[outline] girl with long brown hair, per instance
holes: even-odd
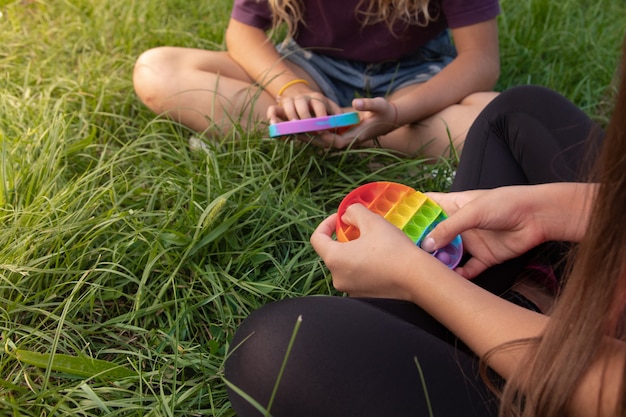
[[[491,91],[499,76],[499,55],[496,17],[499,13],[499,0],[344,0],[235,0],[225,37],[227,52],[171,47],[159,47],[144,52],[136,62],[133,78],[135,89],[140,99],[156,113],[170,117],[196,130],[218,138],[236,125],[253,128],[264,122],[304,119],[355,110],[360,112],[361,124],[341,135],[328,133],[313,136],[312,143],[325,147],[344,148],[350,146],[383,146],[410,155],[441,155],[453,145],[460,151],[468,128],[478,113],[497,94]],[[286,31],[284,40],[275,46],[272,40]]]
[[[564,97],[544,88],[525,86],[505,91],[485,108],[470,130],[453,188],[458,192],[429,194],[449,213],[418,249],[399,229],[358,203],[348,208],[341,221],[358,228],[361,236],[347,243],[333,240],[338,215],[334,214],[321,223],[310,240],[330,271],[335,288],[350,297],[305,297],[273,302],[252,313],[241,325],[233,341],[226,368],[233,406],[241,417],[255,415],[262,406],[275,416],[377,416],[586,417],[626,415],[626,84],[626,54],[620,66],[621,81],[614,110],[606,133]],[[429,254],[461,233],[467,259],[453,271]],[[554,283],[556,303],[537,303],[532,291],[513,285],[531,270],[539,283]],[[572,247],[570,265],[559,269],[561,241]],[[488,379],[481,377],[480,364],[486,365]],[[260,408],[251,407],[250,397]],[[589,169],[590,159],[597,169]]]

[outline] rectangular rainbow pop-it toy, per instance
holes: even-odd
[[[350,128],[360,123],[360,117],[357,111],[333,115],[309,118],[307,119],[294,120],[277,123],[269,126],[269,133],[271,138],[275,137],[308,132],[318,134],[323,131],[328,130],[336,133],[341,134]]]
[[[340,220],[348,206],[359,202],[373,212],[382,216],[388,221],[403,231],[417,246],[421,246],[421,241],[438,223],[448,217],[438,204],[422,193],[402,184],[391,182],[372,182],[359,187],[348,194],[339,205],[336,232],[338,241],[345,242],[359,238],[359,229],[345,224]],[[457,236],[450,244],[432,254],[450,268],[455,268],[461,259],[463,252],[461,237]]]

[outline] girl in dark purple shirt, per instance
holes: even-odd
[[[359,110],[362,121],[358,126],[340,135],[329,133],[306,137],[316,145],[335,148],[381,146],[409,155],[443,155],[453,143],[457,151],[461,151],[467,129],[478,113],[497,94],[491,91],[499,75],[499,56],[496,18],[500,11],[498,0],[395,0],[361,1],[304,0],[300,2],[268,0],[235,0],[225,38],[228,51],[215,51],[161,46],[144,52],[137,61],[134,74],[135,90],[143,102],[155,112],[168,116],[210,137],[227,133],[235,122],[246,128],[254,128],[265,122],[273,123]],[[276,46],[271,41],[276,30],[286,28],[286,38]]]

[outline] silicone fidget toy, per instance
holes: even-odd
[[[350,112],[336,115],[289,121],[276,123],[269,126],[269,131],[270,137],[274,137],[309,132],[316,132],[326,130],[335,130],[342,131],[341,128],[348,128],[359,123],[360,119],[358,112]]]
[[[337,241],[345,242],[359,238],[359,230],[355,227],[344,224],[341,219],[348,206],[357,203],[362,204],[373,212],[381,215],[387,220],[402,230],[417,246],[421,245],[422,240],[438,223],[448,217],[438,204],[424,194],[404,185],[391,182],[372,182],[359,187],[348,194],[339,205],[336,231]],[[449,245],[436,251],[432,255],[450,268],[456,268],[463,254],[463,248],[460,234]]]

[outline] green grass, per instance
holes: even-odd
[[[334,211],[344,195],[364,181],[397,180],[423,190],[446,190],[455,161],[431,165],[397,158],[382,151],[325,154],[301,144],[272,141],[257,133],[236,131],[202,151],[189,146],[190,131],[171,122],[156,118],[135,98],[130,78],[135,57],[147,48],[164,44],[220,49],[231,1],[128,0],[0,1],[0,343],[0,415],[231,416],[222,378],[223,363],[233,331],[248,313],[268,301],[307,294],[334,294],[327,272],[307,241],[313,229],[324,217]],[[621,46],[625,6],[612,0],[504,1],[501,27],[502,75],[498,89],[529,83],[545,85],[564,93],[599,121],[605,121],[611,97],[611,84]],[[107,371],[117,365],[134,372]]]

